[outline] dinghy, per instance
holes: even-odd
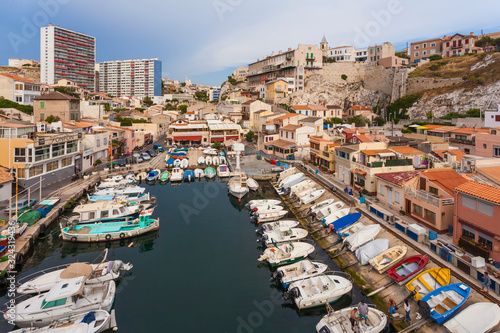
[[[242,173],[238,176],[230,178],[229,183],[228,185],[230,194],[239,199],[240,199],[246,195],[249,191],[248,187],[247,186],[247,179],[246,175]]]
[[[173,168],[172,171],[170,179],[172,183],[173,182],[182,181],[184,172],[182,169],[178,168]]]
[[[148,181],[154,181],[158,178],[160,174],[160,170],[158,169],[154,169],[148,173],[148,175],[146,179]]]
[[[389,239],[376,239],[369,242],[358,248],[355,252],[356,257],[361,265],[367,265],[371,259],[372,259],[389,248]]]
[[[188,148],[184,148],[186,147],[182,148],[174,148],[173,152],[187,152],[188,150]]]
[[[283,191],[294,185],[299,183],[303,181],[305,178],[303,173],[296,173],[298,174],[294,174],[288,177],[279,183],[278,188]]]
[[[216,175],[216,173],[214,169],[210,167],[209,167],[205,169],[205,177],[209,178],[210,179],[215,177]]]
[[[132,185],[135,181],[135,176],[132,172],[131,174],[127,174],[125,177],[126,180],[130,181],[130,182]]]
[[[110,188],[94,192],[93,196],[118,196],[137,197],[144,193],[145,189],[139,186],[126,186],[128,187],[118,188]]]
[[[322,274],[294,282],[289,285],[289,290],[284,293],[284,299],[292,299],[296,305],[300,310],[319,306],[334,302],[344,295],[350,292],[353,286],[351,280],[341,275],[341,272],[331,273]]]
[[[212,165],[212,158],[211,156],[207,156],[206,158],[205,156],[205,164],[208,166]]]
[[[194,172],[195,178],[200,179],[204,177],[205,175],[203,169],[200,169],[198,168],[194,170]]]
[[[323,317],[316,326],[316,332],[319,333],[341,332],[346,333],[354,333],[358,332],[369,333],[378,333],[384,331],[387,324],[387,317],[383,312],[377,309],[372,305],[367,305],[370,307],[368,313],[368,325],[366,325],[364,320],[358,320],[358,326],[355,331],[352,330],[352,326],[350,322],[350,317],[351,311],[358,307],[349,307],[336,311],[331,308],[331,306],[327,306],[328,310],[328,314]]]
[[[272,279],[276,281],[280,281],[282,285],[285,289],[288,288],[291,283],[311,277],[316,276],[323,273],[328,269],[327,265],[321,262],[306,259],[295,263],[280,267],[273,273]]]
[[[179,159],[175,159],[173,163],[173,165],[176,169],[177,168],[181,167],[181,160]]]
[[[497,304],[489,302],[479,302],[469,306],[458,314],[442,325],[451,333],[481,333],[488,332],[500,322],[500,308]]]
[[[323,218],[321,225],[325,226],[323,227],[328,227],[329,225],[333,223],[337,220],[343,217],[348,215],[350,211],[350,208],[343,208],[343,209],[336,211],[328,215],[327,217]]]
[[[264,206],[257,206],[251,211],[252,213],[250,214],[254,215],[258,212],[259,213],[266,213],[280,211],[284,209],[283,206],[279,205],[266,205]]]
[[[257,242],[261,242],[268,246],[272,245],[274,243],[278,244],[279,243],[287,242],[292,241],[298,241],[303,239],[307,237],[308,233],[305,229],[299,228],[281,227],[273,230],[265,231],[263,235]]]
[[[379,274],[383,273],[401,261],[402,261],[407,252],[408,248],[405,246],[396,246],[386,250],[375,257],[368,262]]]
[[[180,167],[184,169],[188,168],[189,164],[189,163],[188,159],[185,159],[181,160],[181,162]]]
[[[266,260],[271,266],[278,266],[290,264],[304,259],[310,254],[314,252],[315,249],[313,245],[303,242],[289,242],[291,243],[279,244],[280,245],[274,244],[266,249],[263,254],[258,260],[262,261]]]
[[[198,164],[200,165],[204,165],[205,161],[205,157],[204,156],[200,156],[198,159]]]
[[[160,175],[159,180],[161,182],[167,182],[170,178],[170,172],[166,170]]]
[[[251,178],[248,178],[247,181],[247,185],[249,189],[253,191],[257,191],[259,187],[259,185],[257,181]]]
[[[104,179],[103,182],[119,182],[123,180],[125,178],[121,175],[114,175],[110,177]]]
[[[142,181],[146,180],[146,179],[148,175],[146,172],[141,172],[137,174],[136,179],[140,181]]]
[[[297,195],[297,194],[302,192],[313,187],[317,186],[317,183],[309,179],[306,179],[301,182],[292,186],[289,188],[290,192],[289,195],[292,197]],[[283,193],[278,193],[281,194]]]
[[[218,155],[218,151],[216,149],[212,149],[211,148],[203,150],[203,153],[207,155],[213,155],[217,156]]]
[[[185,170],[183,175],[183,179],[189,181],[194,180],[195,178],[194,171],[192,170]]]
[[[321,221],[328,216],[344,208],[345,204],[343,201],[337,201],[315,212],[312,212],[313,216],[315,215],[317,220]]]
[[[293,228],[299,225],[299,221],[295,220],[280,220],[273,222],[265,223],[259,228],[255,230],[255,232],[262,235],[263,233],[268,232],[282,228]]]
[[[425,271],[421,273],[415,277],[406,284],[406,289],[413,295],[416,300],[420,300],[420,299],[434,290],[438,289],[450,283],[451,274],[449,269],[445,268],[437,267]]]
[[[225,152],[221,151],[219,153],[219,157],[225,157]]]
[[[257,220],[257,223],[261,223],[279,220],[280,219],[284,217],[288,212],[285,210],[279,210],[281,211],[264,212],[262,213],[256,212],[252,220]]]
[[[248,202],[247,207],[250,209],[252,209],[258,206],[277,205],[281,204],[281,200],[271,199],[260,199],[258,200],[252,200]]]
[[[346,246],[351,251],[355,251],[359,247],[368,242],[374,239],[380,231],[381,229],[380,225],[376,224],[365,226],[365,227],[359,230],[354,234],[349,236],[344,239],[344,245],[342,246]]]
[[[220,160],[219,160],[218,156],[214,156],[213,158],[212,156],[212,162],[214,166],[216,166],[220,164]]]
[[[167,154],[166,161],[166,167],[172,167],[174,164],[174,159],[170,157],[169,158]]]
[[[219,156],[220,165],[221,164],[226,164],[227,162],[226,158],[224,157],[226,156]]]
[[[419,272],[427,265],[428,261],[428,257],[424,255],[416,255],[409,257],[404,260],[397,265],[389,269],[387,272],[399,285],[403,285],[414,275]]]
[[[217,167],[217,174],[219,178],[225,178],[230,176],[230,172],[228,166],[223,164],[222,164]]]
[[[470,287],[463,283],[455,283],[446,285],[431,292],[422,298],[419,302],[419,313],[429,318],[438,324],[441,324],[452,317],[466,301],[470,294]]]
[[[295,174],[295,173],[297,169],[294,167],[287,169],[279,173],[278,177],[277,178],[277,182],[278,184],[286,178],[291,175]]]
[[[321,209],[325,208],[334,203],[334,199],[328,199],[321,202],[310,207],[308,211],[309,215],[311,213],[318,213]]]
[[[313,192],[304,196],[300,197],[300,201],[302,205],[305,205],[310,203],[321,197],[325,192],[327,190],[323,189],[319,189],[321,190],[316,190]]]

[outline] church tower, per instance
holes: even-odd
[[[323,56],[326,56],[327,54],[328,47],[328,43],[326,39],[325,35],[324,35],[321,41],[320,46]]]

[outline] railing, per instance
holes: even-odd
[[[442,205],[454,205],[454,198],[448,198],[446,199],[441,199]]]
[[[383,167],[383,162],[379,161],[381,162],[375,162],[367,163],[367,166],[373,168]]]
[[[439,203],[440,199],[429,193],[424,191],[418,190],[411,188],[407,188],[406,190],[406,194],[415,198],[421,201],[423,201],[431,204],[436,207],[439,207]]]
[[[474,145],[475,143],[474,141],[470,140],[463,140],[454,138],[450,138],[449,141],[451,143],[456,143],[468,145]]]
[[[412,165],[413,163],[414,162],[410,159],[398,159],[396,160],[387,160],[385,161],[385,165],[386,167],[395,166],[403,166]]]
[[[471,240],[462,236],[459,240],[459,246],[463,248],[465,251],[473,255],[482,257],[487,260],[489,257],[489,251],[484,248],[480,245],[471,243]]]
[[[276,130],[271,130],[266,129],[262,130],[262,133],[265,134],[278,134],[278,131]]]

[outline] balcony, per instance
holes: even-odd
[[[306,59],[306,60],[310,60],[314,61],[316,59],[314,55],[309,55],[311,56],[307,56]]]
[[[419,200],[422,201],[429,203],[434,206],[439,208],[440,207],[440,203],[441,201],[441,206],[449,205],[453,205],[454,203],[454,199],[452,198],[439,198],[428,192],[411,188],[407,188],[406,190],[406,194]]]
[[[267,135],[278,134],[278,131],[274,129],[264,129],[263,128],[262,133]]]
[[[475,146],[475,142],[471,140],[463,140],[454,138],[450,138],[449,141],[451,143],[455,143],[467,145]]]

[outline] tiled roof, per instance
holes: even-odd
[[[328,142],[333,143],[333,141],[326,139],[323,138],[318,136],[312,136],[311,135],[310,140],[325,142]]]
[[[480,183],[475,181],[468,181],[455,188],[455,191],[467,194],[485,200],[495,203],[500,204],[500,188],[493,186],[485,184]]]
[[[391,150],[385,149],[376,149],[372,150],[361,150],[362,153],[369,156],[376,156],[377,154],[388,153],[393,153],[394,156],[394,154]]]
[[[95,124],[89,122],[77,121],[73,124],[69,121],[62,123],[64,128],[65,127],[67,126],[69,127],[82,128],[86,128],[91,127]]]
[[[456,172],[450,169],[431,169],[423,172],[422,171],[422,175],[424,175],[431,181],[439,185],[444,190],[450,194],[453,195],[455,188],[460,185],[468,181],[467,179]]]
[[[307,118],[300,119],[299,122],[315,122],[319,120],[322,120],[322,118],[318,117],[305,117]]]
[[[302,127],[302,125],[296,125],[290,124],[281,128],[282,130],[291,131],[295,131],[297,129]]]
[[[357,134],[359,135],[354,135],[354,137],[358,140],[356,141],[363,142],[374,142],[370,137],[370,136],[365,135],[361,135]]]
[[[0,166],[0,184],[15,180],[14,179],[14,178],[10,172],[8,172],[8,168]]]
[[[464,127],[462,128],[458,128],[451,131],[453,133],[465,134],[484,133],[489,133],[490,130],[488,129],[476,129],[469,127]]]
[[[280,117],[275,118],[275,120],[282,120],[298,116],[298,114],[294,113],[288,113],[290,114],[286,114],[282,116],[278,116]]]
[[[326,111],[329,109],[325,106],[321,105],[309,105],[309,107],[311,110],[320,111]]]
[[[457,129],[457,127],[451,126],[443,126],[443,127],[432,129],[427,130],[431,132],[442,133],[446,133],[451,132]]]
[[[310,109],[308,105],[292,105],[291,107],[296,110],[308,110]]]
[[[364,128],[356,128],[352,129],[343,129],[342,132],[347,133],[356,133],[357,130],[360,134],[363,133],[369,133],[369,131]]]
[[[278,140],[267,142],[263,145],[268,146],[272,146],[270,145],[280,148],[287,148],[293,146],[295,146],[295,143],[293,142],[288,141],[280,139]]]
[[[417,170],[413,171],[398,172],[386,173],[381,173],[375,174],[375,176],[384,180],[388,181],[397,185],[402,186],[403,184],[417,176],[421,171],[420,170]]]
[[[0,73],[0,75],[1,75],[8,78],[13,79],[13,80],[27,83],[32,84],[40,85],[42,84],[31,80],[26,79],[19,76],[7,73]]]
[[[362,105],[351,105],[351,109],[352,108],[355,110],[372,110],[371,107]]]
[[[242,105],[248,105],[256,101],[256,100],[251,99],[247,101],[246,100],[243,104],[242,102]]]
[[[446,150],[435,150],[431,152],[437,155],[442,159],[444,159],[444,156],[446,152],[450,153],[451,155],[455,155],[456,157],[456,161],[461,161],[465,153],[458,149],[450,149]]]
[[[485,174],[486,177],[492,178],[499,182],[500,182],[500,166],[489,166],[491,167],[486,167],[476,168],[479,170],[476,172]]]
[[[397,152],[401,154],[415,154],[422,155],[425,153],[419,150],[408,146],[393,146],[395,147],[390,147],[390,149]]]
[[[336,105],[326,105],[327,109],[342,109],[340,106]]]
[[[77,101],[81,101],[79,100],[81,99],[56,91],[45,95],[38,96],[33,100],[60,100]]]

